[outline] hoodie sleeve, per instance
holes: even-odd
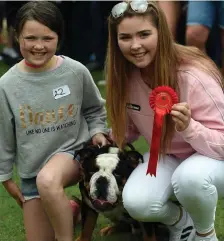
[[[101,133],[108,134],[107,124],[106,119],[106,110],[104,105],[105,101],[101,96],[100,92],[93,79],[88,69],[84,68],[83,71],[84,71],[83,76],[83,98],[82,111],[85,118],[88,124],[90,135],[92,138],[96,133]]]
[[[14,121],[12,112],[11,112],[9,104],[5,95],[4,91],[0,88],[0,182],[6,181],[12,177],[13,169],[13,163],[15,156],[15,145],[16,145],[14,129]]]
[[[224,160],[224,94],[222,89],[218,83],[212,77],[204,75],[200,78],[194,76],[195,82],[191,91],[189,95],[189,100],[188,102],[191,109],[191,120],[189,125],[187,129],[179,133],[181,134],[185,141],[189,143],[195,150],[203,155],[216,159],[220,160]]]

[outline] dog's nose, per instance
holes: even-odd
[[[98,178],[96,182],[96,194],[95,192],[97,199],[103,200],[106,200],[107,199],[108,191],[108,187],[109,183],[106,177],[101,176],[101,177]]]

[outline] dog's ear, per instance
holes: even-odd
[[[137,151],[136,150],[134,146],[130,143],[126,143],[126,145],[129,149],[130,150],[125,150],[126,155],[129,162],[133,168],[136,168],[139,163],[143,163],[143,156]]]
[[[89,146],[76,151],[75,150],[74,159],[79,158],[81,163],[91,158],[95,158],[98,155],[99,151],[99,147],[95,145],[89,145]]]
[[[124,150],[123,150],[118,153],[118,157],[120,160],[117,167],[115,171],[117,175],[118,174],[121,175],[123,179],[123,182],[124,184],[134,170],[139,164],[143,160],[143,156],[138,152],[134,150],[128,150],[130,151]]]
[[[137,167],[139,163],[143,163],[143,156],[138,152],[134,150],[130,150],[132,151],[126,151],[126,154],[128,162],[133,168],[136,168]]]

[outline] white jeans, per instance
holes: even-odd
[[[133,172],[126,183],[122,193],[124,206],[130,215],[134,218],[140,221],[151,222],[160,222],[169,225],[173,224],[178,220],[179,214],[179,207],[171,201],[172,197],[176,198],[181,203],[185,209],[191,216],[194,222],[196,230],[200,233],[206,233],[210,231],[214,228],[214,224],[215,214],[218,196],[223,197],[224,195],[224,161],[220,161],[209,158],[196,153],[191,156],[182,162],[179,161],[173,157],[167,156],[159,161],[157,168],[157,177],[146,175],[149,156],[147,152],[144,156],[144,163],[139,165]]]

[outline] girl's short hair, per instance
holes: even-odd
[[[64,23],[62,15],[60,11],[56,5],[54,3],[46,1],[30,1],[22,6],[18,11],[16,15],[15,23],[14,27],[17,39],[20,35],[24,26],[25,22],[29,20],[34,20],[46,26],[58,35],[58,46],[60,46],[62,42],[63,38],[64,30]]]

